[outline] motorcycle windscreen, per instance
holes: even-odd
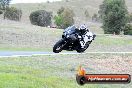
[[[75,26],[71,26],[67,28],[64,30],[64,34],[65,33],[68,35],[74,34],[75,32],[76,27]]]

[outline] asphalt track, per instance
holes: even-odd
[[[75,54],[80,54],[78,53],[72,52],[58,53],[58,54],[51,52],[40,52],[34,51],[36,52],[28,51],[0,51],[0,57],[17,57],[28,56],[32,56],[45,55],[56,55],[61,54],[59,55],[63,54],[61,55]]]
[[[55,54],[57,53],[49,52],[40,52],[34,51],[36,52],[28,51],[0,51],[0,57],[17,57],[28,56],[32,56],[45,55],[70,55],[74,54],[73,55],[79,54],[81,53],[73,52],[66,52]],[[125,53],[123,54],[128,53],[132,54],[132,52],[87,52],[83,53],[80,54],[113,54],[118,53],[122,54]]]

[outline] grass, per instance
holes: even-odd
[[[3,45],[0,47],[0,51],[51,51],[51,49],[45,48],[41,48],[27,47],[22,47],[24,48],[20,47],[16,47],[4,46]]]
[[[42,45],[31,46],[23,46],[23,45],[21,46],[17,45],[15,46],[11,44],[7,45],[6,44],[2,45],[1,43],[0,47],[1,45],[0,50],[1,51],[52,51],[52,48],[56,41],[57,42],[61,37],[55,35],[59,34],[58,33],[60,33],[59,35],[61,36],[61,33],[62,32],[55,33],[57,34],[55,34],[51,31],[49,32],[52,32],[47,34],[52,35],[48,38],[47,39],[47,40],[51,40],[52,41],[53,39],[54,43],[52,42],[46,42],[46,45],[43,45],[43,47],[41,48]],[[94,42],[90,44],[94,46],[98,46],[98,45],[110,47],[115,46],[120,48],[120,46],[125,46],[130,45],[128,46],[132,45],[132,43],[131,38],[129,38],[126,36],[121,37],[119,36],[115,36],[101,35],[97,35],[96,39],[93,41]],[[91,46],[90,46],[91,48],[93,47]],[[55,37],[53,36],[57,36]],[[117,37],[119,38],[116,38]],[[56,39],[57,38],[59,39]]]
[[[57,38],[61,37],[62,31],[61,29],[55,29],[42,27],[30,25],[27,25],[25,26],[19,23],[15,24],[13,23],[9,23],[12,25],[8,26],[8,23],[3,24],[5,25],[0,25],[1,29],[0,28],[1,33],[0,35],[1,39],[0,40],[1,42],[0,47],[0,51],[51,51],[51,50],[53,46],[53,41],[56,41],[57,43],[57,41],[56,37]]]
[[[54,76],[45,78],[40,78],[32,77],[31,75],[27,75],[11,74],[3,74],[5,75],[0,75],[1,78],[5,78],[3,79],[1,79],[0,83],[3,85],[0,85],[1,88],[74,88],[72,87],[80,88],[73,80],[65,79],[67,78],[63,79],[65,78],[61,79],[63,78],[53,77]],[[89,85],[88,88],[97,88],[97,86]],[[5,81],[6,79],[6,83]]]
[[[64,77],[55,76],[57,75],[56,72],[58,73],[62,71],[60,67],[54,64],[55,65],[53,68],[53,64],[47,63],[46,63],[47,61],[51,61],[52,63],[52,60],[50,59],[45,62],[43,61],[42,64],[39,60],[41,59],[36,59],[40,57],[34,57],[28,58],[24,57],[26,58],[10,58],[4,59],[6,58],[0,59],[1,66],[0,64],[0,85],[1,83],[0,88],[32,88],[72,88],[74,87],[79,88],[79,86],[78,86],[73,78],[69,79],[64,75]],[[34,58],[37,60],[35,63],[33,58]],[[93,88],[93,85],[90,85],[88,86]],[[48,59],[48,55],[47,57],[44,59]],[[53,56],[52,59],[54,59]],[[64,67],[63,70],[65,69]],[[51,58],[50,56],[49,58]]]
[[[42,78],[32,77],[31,75],[27,75],[11,74],[3,74],[5,75],[0,75],[1,78],[5,78],[3,79],[1,79],[0,83],[3,85],[0,85],[1,88],[74,88],[72,87],[81,88],[72,80],[61,78],[50,76],[52,77]],[[89,85],[88,88],[94,88],[98,86],[96,86],[94,87],[93,85]],[[6,83],[5,81],[6,79]]]
[[[125,59],[130,58],[131,58],[132,55],[130,54],[87,54],[83,55],[83,54],[81,55],[66,55],[48,56],[39,56],[27,57],[9,58],[0,58],[0,88],[109,88],[113,87],[114,88],[118,88],[122,87],[125,88],[127,85],[127,88],[131,88],[132,85],[131,84],[123,85],[112,85],[104,84],[106,85],[100,84],[90,84],[82,86],[80,86],[76,83],[75,76],[76,72],[77,74],[77,68],[79,64],[82,64],[85,68],[89,68],[87,70],[87,73],[97,73],[98,71],[93,69],[97,69],[92,67],[92,63],[86,64],[88,59],[89,60],[91,59],[94,63],[95,61],[95,65],[97,65],[96,60],[101,59],[103,60],[112,58],[121,57]],[[103,69],[98,72],[103,73],[104,69]],[[107,71],[107,73],[111,72],[112,71]],[[83,57],[83,61],[82,59]],[[130,68],[129,70],[131,70]]]
[[[1,29],[0,30],[0,51],[52,51],[52,49],[55,43],[60,39],[61,39],[61,34],[62,36],[63,30],[61,29],[55,29],[43,27],[35,26],[36,25],[27,24],[19,22],[17,22],[6,20],[2,20],[2,24],[0,24]],[[102,31],[102,30],[99,25],[97,26],[94,25],[90,26],[90,28],[93,33],[94,31],[96,35],[97,34],[97,36],[93,42],[91,44],[89,48],[91,49],[88,51],[104,51],[102,52],[109,51],[114,51],[110,48],[116,48],[116,46],[119,52],[120,50],[121,52],[122,48],[125,48],[127,49],[123,51],[131,51],[131,48],[127,48],[125,46],[129,47],[130,46],[132,45],[131,36],[124,36],[118,35],[120,36],[107,35],[102,34]],[[98,35],[100,33],[103,35]],[[102,49],[103,47],[101,46],[104,46],[104,49]],[[121,48],[119,47],[123,47]]]
[[[97,44],[98,46],[98,44],[107,45],[107,46],[110,45],[118,45],[116,46],[121,45],[125,45],[123,46],[128,45],[132,45],[132,41],[126,36],[122,35],[124,36],[119,36],[105,35],[100,35],[102,36],[97,36],[95,41]]]
[[[82,55],[84,54],[80,54],[78,55],[68,55],[46,56],[35,56],[31,57],[5,58],[0,58],[0,88],[132,88],[132,84],[118,84],[114,85],[110,84],[90,84],[82,86],[80,86],[76,83],[75,76],[78,65],[83,65],[86,69],[88,73],[111,73],[115,71],[111,70],[107,70],[106,68],[110,68],[114,63],[114,61],[111,65],[107,66],[103,64],[108,64],[107,61],[113,59],[114,60],[120,61],[122,62],[118,63],[120,68],[124,66],[125,66],[129,69],[121,71],[119,69],[119,73],[130,72],[131,75],[131,68],[130,63],[126,63],[125,60],[127,61],[131,60],[132,56],[131,54],[88,54]],[[48,28],[34,26],[29,24],[29,14],[33,11],[40,9],[45,9],[49,11],[53,11],[54,15],[58,9],[62,6],[74,8],[73,9],[76,15],[80,20],[84,16],[83,12],[84,14],[85,9],[89,9],[90,14],[91,16],[98,11],[98,7],[102,0],[96,0],[97,3],[93,3],[93,0],[86,1],[89,3],[84,2],[87,0],[83,2],[80,0],[76,0],[78,1],[72,1],[67,3],[63,2],[52,3],[46,4],[20,4],[12,5],[23,10],[23,14],[22,21],[23,23],[7,21],[5,23],[2,19],[2,24],[0,24],[0,32],[1,30],[0,38],[4,39],[0,41],[1,42],[0,47],[0,51],[52,51],[52,48],[55,42],[56,42],[61,38],[62,30],[55,29],[52,30]],[[91,50],[95,50],[99,47],[97,46],[103,46],[97,50],[99,50],[99,51],[103,49],[105,45],[107,47],[105,51],[109,50],[107,48],[115,46],[121,48],[119,47],[126,46],[131,46],[132,44],[131,38],[128,37],[130,36],[116,36],[98,35],[95,40],[90,46]],[[91,25],[93,26],[89,26],[94,29],[92,31],[98,34],[103,33],[101,28],[100,27],[96,27],[96,25]],[[38,43],[29,41],[25,43],[22,42],[26,40],[30,40],[35,41],[39,41]],[[6,37],[1,36],[4,32],[6,36]],[[44,43],[40,42],[43,41],[41,39],[45,39]],[[129,8],[130,6],[131,8],[131,3],[129,3]],[[102,66],[102,68],[101,69],[98,67]],[[15,43],[17,39],[18,43]],[[83,3],[84,5],[79,5]],[[17,34],[17,38],[16,36],[15,34]],[[8,39],[12,41],[8,41],[8,40]],[[130,49],[131,51],[131,47],[129,47]],[[106,61],[105,63],[102,62]],[[131,2],[130,0],[128,1]],[[100,62],[97,61],[99,60]]]
[[[61,34],[62,36],[63,30],[61,29],[54,29],[42,27],[31,25],[27,25],[19,23],[13,23],[12,21],[3,21],[3,23],[4,25],[1,24],[0,27],[1,27],[0,32],[1,30],[0,38],[1,36],[0,43],[1,41],[0,47],[0,51],[52,51],[52,49],[55,43],[60,39],[61,39]],[[129,36],[123,36],[103,35],[98,35],[97,33],[97,36],[90,46],[92,51],[98,48],[97,46],[103,46],[110,47],[117,46],[119,48],[123,46],[128,46],[132,45],[131,37]],[[91,32],[93,32],[97,30],[95,27],[91,29],[95,29],[95,30]],[[9,27],[8,22],[10,23],[10,25]],[[100,49],[97,51],[100,51],[101,47]]]

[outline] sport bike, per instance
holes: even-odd
[[[91,32],[87,32],[86,34],[82,36],[84,40],[85,39],[87,42],[85,44],[84,48],[82,48],[80,42],[82,39],[78,34],[78,32],[77,34],[75,29],[77,29],[73,27],[75,26],[71,26],[71,27],[66,28],[63,33],[62,36],[62,38],[54,45],[53,50],[54,53],[58,53],[62,51],[63,50],[71,51],[75,50],[79,53],[81,53],[85,51],[89,46],[90,43],[91,45],[92,40],[94,40],[96,36],[96,35]]]

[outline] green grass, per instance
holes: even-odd
[[[132,45],[132,43],[131,39],[127,38],[127,36],[122,35],[124,36],[117,36],[107,35],[103,35],[99,36],[101,35],[97,36],[95,41],[97,45],[100,44],[109,46],[110,45],[118,45],[116,46],[121,45],[125,45],[123,46],[128,45]]]
[[[121,56],[125,57],[123,58],[125,59],[129,57],[130,59],[132,55],[130,54],[107,54],[89,54],[87,55],[66,55],[48,56],[39,56],[27,57],[9,58],[0,58],[0,88],[113,88],[121,88],[121,87],[125,88],[126,86],[130,86],[131,88],[131,84],[121,85],[95,84],[90,84],[82,86],[80,86],[76,83],[75,76],[77,72],[77,68],[81,63],[86,69],[87,67],[84,62],[88,59],[95,59],[95,60],[100,58],[103,60],[109,56],[109,58],[112,58]],[[88,71],[87,73],[97,73],[98,71],[93,70],[95,69],[90,69],[91,68],[91,64],[89,62],[88,66],[89,70]],[[100,72],[102,71],[101,69]],[[82,59],[83,57],[83,61]],[[96,66],[96,63],[95,64]]]
[[[40,78],[34,77],[31,75],[25,75],[15,74],[11,74],[7,73],[9,74],[0,74],[0,76],[2,79],[0,80],[0,84],[3,84],[1,85],[0,86],[2,88],[80,88],[79,85],[76,84],[74,80],[71,79],[71,80],[65,78],[53,77],[54,76],[44,78]],[[87,88],[97,88],[97,86],[95,85],[91,85],[87,86]]]
[[[11,74],[7,73],[9,74],[0,74],[0,76],[2,79],[0,81],[0,85],[1,83],[0,87],[3,88],[80,88],[80,86],[76,84],[74,80],[70,79],[70,80],[65,78],[53,77],[54,76],[44,78],[40,78],[34,77],[30,75],[25,75],[15,74]],[[97,88],[97,85],[92,85],[90,84],[87,86],[84,87],[91,88]]]
[[[54,67],[52,63],[51,65],[50,62],[50,60],[53,64],[53,61],[54,58],[48,60],[48,56],[45,56],[47,57],[43,59],[47,59],[46,62],[45,61],[41,62],[39,60],[40,60],[39,57],[34,57],[28,58],[27,57],[23,58],[0,58],[0,88],[76,88],[74,87],[78,88],[80,87],[76,82],[74,78],[68,78],[64,75],[60,76],[56,76],[61,73],[65,68],[61,68],[58,66],[54,64]],[[96,85],[89,85],[88,88],[92,88],[96,87]],[[34,63],[34,59],[38,61],[35,62]],[[50,55],[49,58],[51,58]],[[49,63],[45,63],[47,62],[49,62]],[[36,59],[38,58],[38,60]]]

